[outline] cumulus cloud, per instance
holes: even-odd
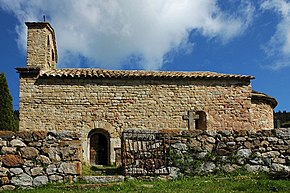
[[[280,69],[284,67],[290,66],[290,3],[285,0],[267,0],[262,3],[261,6],[262,9],[265,10],[275,11],[281,18],[277,26],[276,25],[276,30],[274,34],[269,41],[264,47],[265,52],[266,52],[269,57],[270,58],[274,60],[274,64],[270,66],[272,67],[270,68],[276,69]]]
[[[19,45],[24,49],[26,45],[26,27],[22,24],[26,21],[42,21],[42,15],[46,15],[47,19],[55,29],[59,56],[59,67],[74,67],[83,66],[113,68],[121,68],[125,66],[147,69],[160,69],[164,63],[170,60],[170,53],[189,53],[193,50],[194,40],[189,40],[189,36],[193,31],[209,38],[217,38],[222,42],[226,42],[235,37],[243,33],[251,21],[253,10],[253,6],[249,3],[241,3],[240,7],[236,8],[237,12],[230,13],[220,7],[218,1],[214,0],[153,0],[155,1],[141,0],[137,1],[133,0],[93,0],[67,0],[63,1],[55,0],[32,0],[28,1],[16,0],[1,0],[0,7],[5,10],[10,12],[18,18],[20,24],[16,27],[19,37]]]

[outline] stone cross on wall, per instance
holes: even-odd
[[[188,120],[188,129],[191,130],[196,129],[195,123],[198,118],[199,120],[199,115],[195,114],[195,111],[191,110],[187,112],[189,113],[188,114],[183,116],[183,120]]]

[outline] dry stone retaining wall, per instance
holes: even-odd
[[[167,133],[166,135],[170,140],[170,163],[175,173],[176,169],[183,173],[188,174],[192,173],[197,174],[209,173],[219,171],[230,172],[239,169],[245,169],[251,172],[283,172],[290,173],[290,128],[281,128],[279,129],[263,130],[251,132],[253,131],[201,131],[197,130],[193,131],[183,131]]]
[[[0,190],[11,190],[18,187],[27,188],[35,187],[47,184],[49,182],[62,182],[69,179],[73,180],[82,173],[81,168],[81,160],[82,150],[80,138],[80,134],[73,132],[65,132],[67,131],[59,132],[33,131],[23,131],[15,133],[7,131],[0,131],[0,149],[1,147],[0,156],[0,173],[1,185]]]

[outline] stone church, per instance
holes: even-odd
[[[74,131],[81,132],[83,141],[83,160],[88,163],[102,165],[114,164],[116,159],[116,151],[120,150],[121,144],[120,135],[125,129],[180,130],[259,130],[273,127],[273,108],[278,104],[275,99],[264,94],[252,90],[251,83],[253,76],[229,74],[224,74],[213,72],[177,72],[155,71],[123,70],[112,70],[85,68],[80,69],[74,68],[57,69],[56,66],[58,57],[54,30],[48,22],[27,22],[28,31],[27,44],[27,65],[23,68],[15,68],[20,76],[20,130]]]

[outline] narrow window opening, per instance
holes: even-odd
[[[51,45],[50,44],[50,39],[48,34],[47,39],[47,46]]]
[[[206,113],[203,111],[198,111],[197,110],[196,115],[198,115],[198,119],[195,120],[195,123],[196,129],[202,130],[206,130],[207,128],[207,126],[206,119],[207,121],[206,117]]]
[[[52,57],[52,61],[54,61],[55,60],[53,48],[51,51]]]

